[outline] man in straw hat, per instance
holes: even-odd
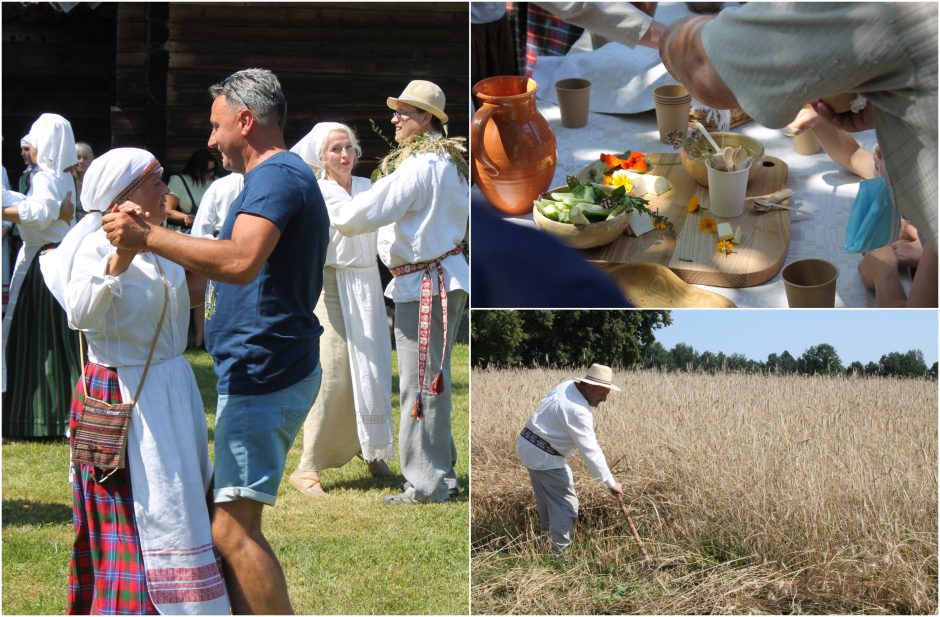
[[[457,454],[451,431],[450,357],[457,330],[468,297],[469,275],[467,260],[462,253],[468,218],[468,170],[461,138],[446,138],[445,94],[435,83],[422,80],[410,81],[400,96],[387,98],[399,147],[383,159],[370,190],[357,194],[348,207],[344,206],[331,222],[343,234],[354,235],[378,230],[378,255],[394,276],[384,293],[395,302],[395,333],[400,377],[401,409],[399,448],[401,467],[406,481],[402,494],[386,496],[385,503],[398,504],[447,501],[457,495],[458,486],[454,470]]]
[[[542,400],[534,413],[530,416],[517,441],[517,455],[529,473],[538,510],[541,535],[551,540],[553,553],[561,553],[571,544],[573,527],[578,514],[578,501],[573,482],[572,471],[565,461],[576,448],[580,451],[583,459],[595,478],[603,481],[614,495],[623,495],[621,484],[612,476],[595,435],[592,410],[607,399],[609,392],[621,390],[612,381],[612,369],[604,365],[592,364],[584,377],[566,381],[557,386]]]

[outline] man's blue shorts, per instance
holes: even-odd
[[[272,393],[257,395],[227,395],[219,394],[215,432],[214,502],[219,503],[249,498],[273,506],[284,469],[288,452],[298,432],[317,397],[321,384],[322,370],[319,366],[305,378],[287,388]]]

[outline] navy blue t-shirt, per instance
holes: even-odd
[[[324,331],[313,312],[322,288],[322,274],[328,245],[329,219],[316,179],[308,165],[295,153],[281,152],[264,161],[245,175],[243,190],[232,204],[219,236],[221,240],[230,239],[236,218],[241,214],[261,216],[277,225],[281,235],[272,253],[254,280],[244,286],[210,281],[206,295],[206,316],[205,329],[207,349],[215,361],[219,393],[246,395],[270,393],[290,386],[312,373],[319,361],[319,336]]]

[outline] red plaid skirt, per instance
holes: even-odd
[[[119,469],[101,484],[94,480],[94,466],[76,465],[73,475],[73,520],[76,533],[70,564],[68,591],[68,614],[97,614],[108,615],[159,614],[149,597],[132,495],[129,468]],[[86,366],[86,377],[90,396],[111,403],[122,403],[117,370],[88,362]],[[79,382],[71,406],[70,428],[73,436],[81,409],[78,394],[84,390]]]

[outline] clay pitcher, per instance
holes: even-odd
[[[553,177],[557,161],[556,140],[547,121],[537,110],[535,95],[538,88],[536,82],[531,79],[515,76],[498,76],[482,80],[474,86],[474,93],[482,104],[474,116],[471,130],[473,179],[491,204],[503,213],[517,215],[530,212],[537,197],[548,189]]]

